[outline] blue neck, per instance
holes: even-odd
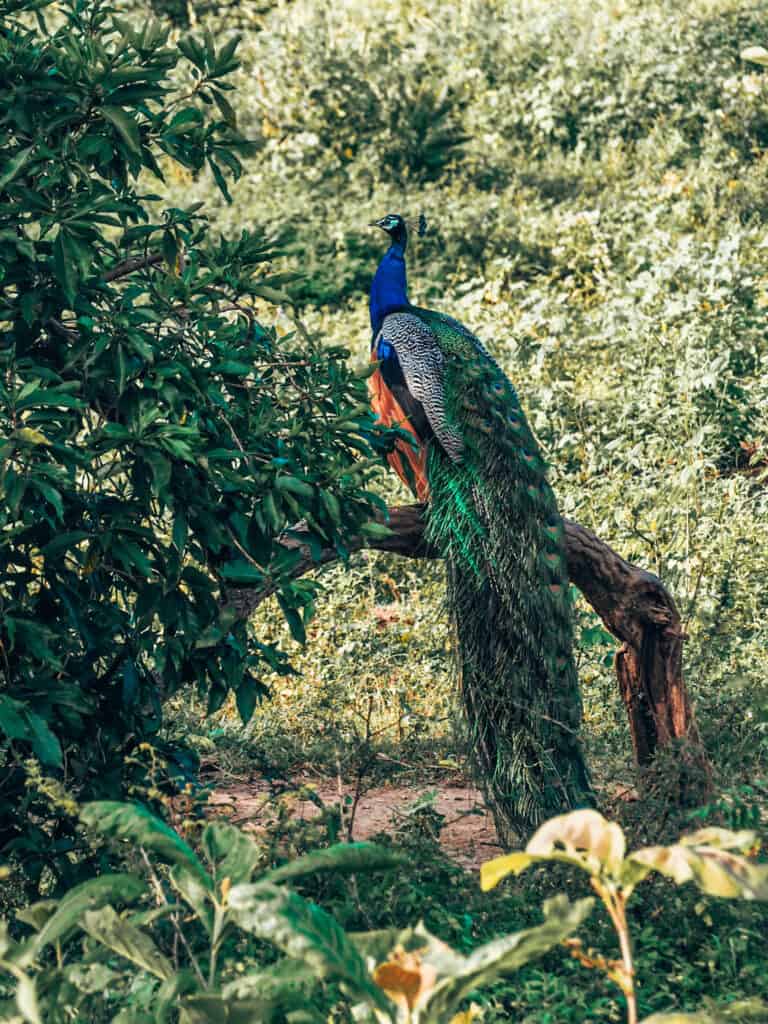
[[[405,247],[403,243],[394,242],[386,252],[379,265],[371,285],[369,304],[371,324],[374,338],[378,333],[387,314],[408,306],[405,254]]]

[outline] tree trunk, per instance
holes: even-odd
[[[670,594],[655,575],[626,561],[588,529],[566,518],[564,522],[569,577],[603,621],[608,631],[623,643],[615,657],[616,672],[629,723],[635,760],[643,778],[647,778],[657,752],[676,746],[674,772],[666,764],[663,781],[667,797],[689,804],[703,801],[710,789],[710,771],[682,676],[682,645],[684,638],[679,613]],[[370,548],[413,558],[437,558],[441,556],[424,539],[424,505],[391,506],[387,523],[393,534],[377,540],[359,538],[350,545],[351,550]],[[247,618],[274,589],[227,591],[225,602],[241,616]],[[308,552],[293,572],[296,577],[339,558],[334,549],[326,549],[316,562]],[[293,548],[302,546],[299,540],[287,539],[282,543]]]

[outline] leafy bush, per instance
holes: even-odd
[[[17,1016],[3,1019],[55,1024],[73,1019],[139,1024],[177,1019],[183,1024],[217,1024],[221,1021],[276,1021],[290,1019],[325,1021],[330,992],[322,993],[321,980],[336,984],[358,1020],[410,1020],[414,1005],[423,1024],[444,1023],[472,990],[546,952],[575,930],[590,910],[591,899],[570,904],[564,896],[548,902],[543,924],[479,947],[468,957],[460,956],[420,926],[413,929],[347,935],[330,915],[283,884],[326,871],[338,875],[402,867],[402,855],[369,843],[340,844],[313,852],[267,872],[258,873],[260,849],[248,836],[228,824],[214,822],[206,826],[201,838],[202,858],[171,829],[138,805],[99,802],[84,806],[81,817],[88,828],[140,851],[134,870],[101,875],[73,888],[58,901],[46,900],[18,912],[16,920],[32,927],[32,938],[16,943],[4,929],[0,943],[0,968],[15,981]]]
[[[768,900],[768,865],[753,863],[733,851],[745,852],[755,848],[756,834],[750,831],[732,832],[718,828],[703,829],[684,837],[676,845],[647,847],[626,855],[626,841],[620,826],[609,822],[597,811],[585,810],[559,816],[544,824],[531,839],[523,852],[514,852],[485,863],[480,872],[484,890],[491,889],[507,876],[518,874],[536,863],[561,862],[576,867],[589,875],[591,886],[605,906],[618,938],[621,951],[621,960],[608,960],[591,950],[583,951],[578,940],[570,941],[574,954],[586,967],[602,969],[620,988],[626,999],[628,1024],[636,1024],[638,1018],[632,945],[626,910],[634,890],[651,872],[657,872],[680,884],[692,881],[704,892],[718,897]],[[654,1014],[646,1023],[660,1024],[688,1020],[702,1024],[717,1024],[718,1015]],[[768,1008],[765,1004],[744,1003],[734,1016],[760,1020]]]
[[[623,960],[610,962],[571,937],[590,913],[594,900],[587,898],[571,903],[562,894],[545,902],[543,923],[481,945],[464,957],[422,926],[346,933],[331,915],[288,886],[320,874],[340,876],[405,867],[403,854],[369,843],[336,844],[265,871],[259,846],[248,836],[227,823],[212,822],[202,832],[199,853],[140,805],[98,801],[83,807],[80,817],[89,830],[128,857],[127,871],[100,875],[71,889],[59,900],[44,900],[17,913],[17,926],[30,926],[30,937],[12,940],[6,926],[0,944],[0,969],[15,992],[16,1014],[6,1013],[4,1020],[34,1024],[81,1019],[137,1024],[177,1019],[183,1024],[217,1024],[221,1021],[325,1020],[334,999],[340,999],[356,1020],[433,1024],[470,1019],[459,1011],[466,998],[564,942],[586,967],[603,969],[626,993],[629,1022],[636,1021],[631,948],[625,908],[634,887],[652,870],[681,883],[692,880],[705,892],[727,897],[768,899],[768,866],[755,864],[734,852],[754,843],[754,834],[708,829],[682,839],[678,845],[643,849],[626,856],[622,829],[589,810],[552,819],[537,832],[524,853],[513,853],[484,865],[481,879],[486,890],[537,861],[564,861],[586,871],[618,930]],[[752,1001],[729,1007],[730,1015],[655,1015],[654,1024],[678,1020],[714,1024],[721,1019],[758,1019],[765,1008]]]
[[[284,300],[268,240],[245,231],[228,241],[213,234],[201,207],[160,206],[140,175],[162,177],[162,167],[209,168],[224,197],[229,194],[225,176],[239,177],[244,140],[235,127],[227,78],[237,67],[235,38],[218,47],[210,33],[173,42],[167,29],[151,19],[138,26],[102,1],[59,5],[9,0],[1,4],[0,89],[6,137],[0,164],[0,367],[0,467],[2,543],[0,550],[0,732],[6,777],[3,799],[12,810],[3,820],[0,842],[24,861],[33,884],[47,865],[70,881],[72,840],[64,818],[39,831],[29,827],[45,809],[24,787],[23,757],[31,753],[84,795],[119,795],[130,750],[159,729],[162,699],[194,682],[215,711],[232,690],[244,722],[264,692],[263,670],[286,672],[288,665],[278,647],[253,640],[225,599],[227,587],[269,583],[297,639],[312,611],[313,586],[290,575],[299,555],[274,544],[289,523],[303,517],[311,528],[310,548],[333,545],[343,554],[345,535],[366,526],[375,505],[366,487],[375,446],[383,444],[367,408],[364,385],[347,367],[342,347],[323,348],[298,325],[281,337],[269,323],[271,305]]]

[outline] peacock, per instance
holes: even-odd
[[[572,619],[563,524],[538,446],[511,383],[478,338],[458,321],[443,313],[412,305],[408,300],[405,256],[409,225],[402,215],[390,214],[373,223],[392,240],[372,280],[369,306],[372,331],[371,358],[378,366],[368,379],[372,408],[381,421],[402,431],[387,461],[420,501],[428,503],[427,538],[443,555],[447,564],[447,598],[456,633],[459,678],[475,765],[503,843],[529,834],[546,817],[594,802],[579,740],[581,704],[572,646]]]

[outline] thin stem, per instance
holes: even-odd
[[[178,914],[172,913],[170,917],[175,932],[186,951],[195,974],[202,988],[206,988],[205,979],[199,965],[179,924]],[[141,856],[153,887],[158,905],[168,905],[168,901],[163,890],[160,880],[153,867],[145,849],[141,847]]]
[[[637,1004],[634,980],[635,976],[630,936],[626,918],[626,895],[612,886],[603,884],[599,879],[592,877],[591,884],[603,902],[608,912],[619,940],[621,955],[621,971],[616,973],[613,978],[619,985],[625,997],[627,1005],[627,1024],[637,1024],[638,1019]]]
[[[220,944],[226,920],[226,911],[216,902],[214,902],[214,919],[211,943],[211,951],[209,968],[208,985],[209,989],[213,987],[216,979],[216,973],[218,954]]]

